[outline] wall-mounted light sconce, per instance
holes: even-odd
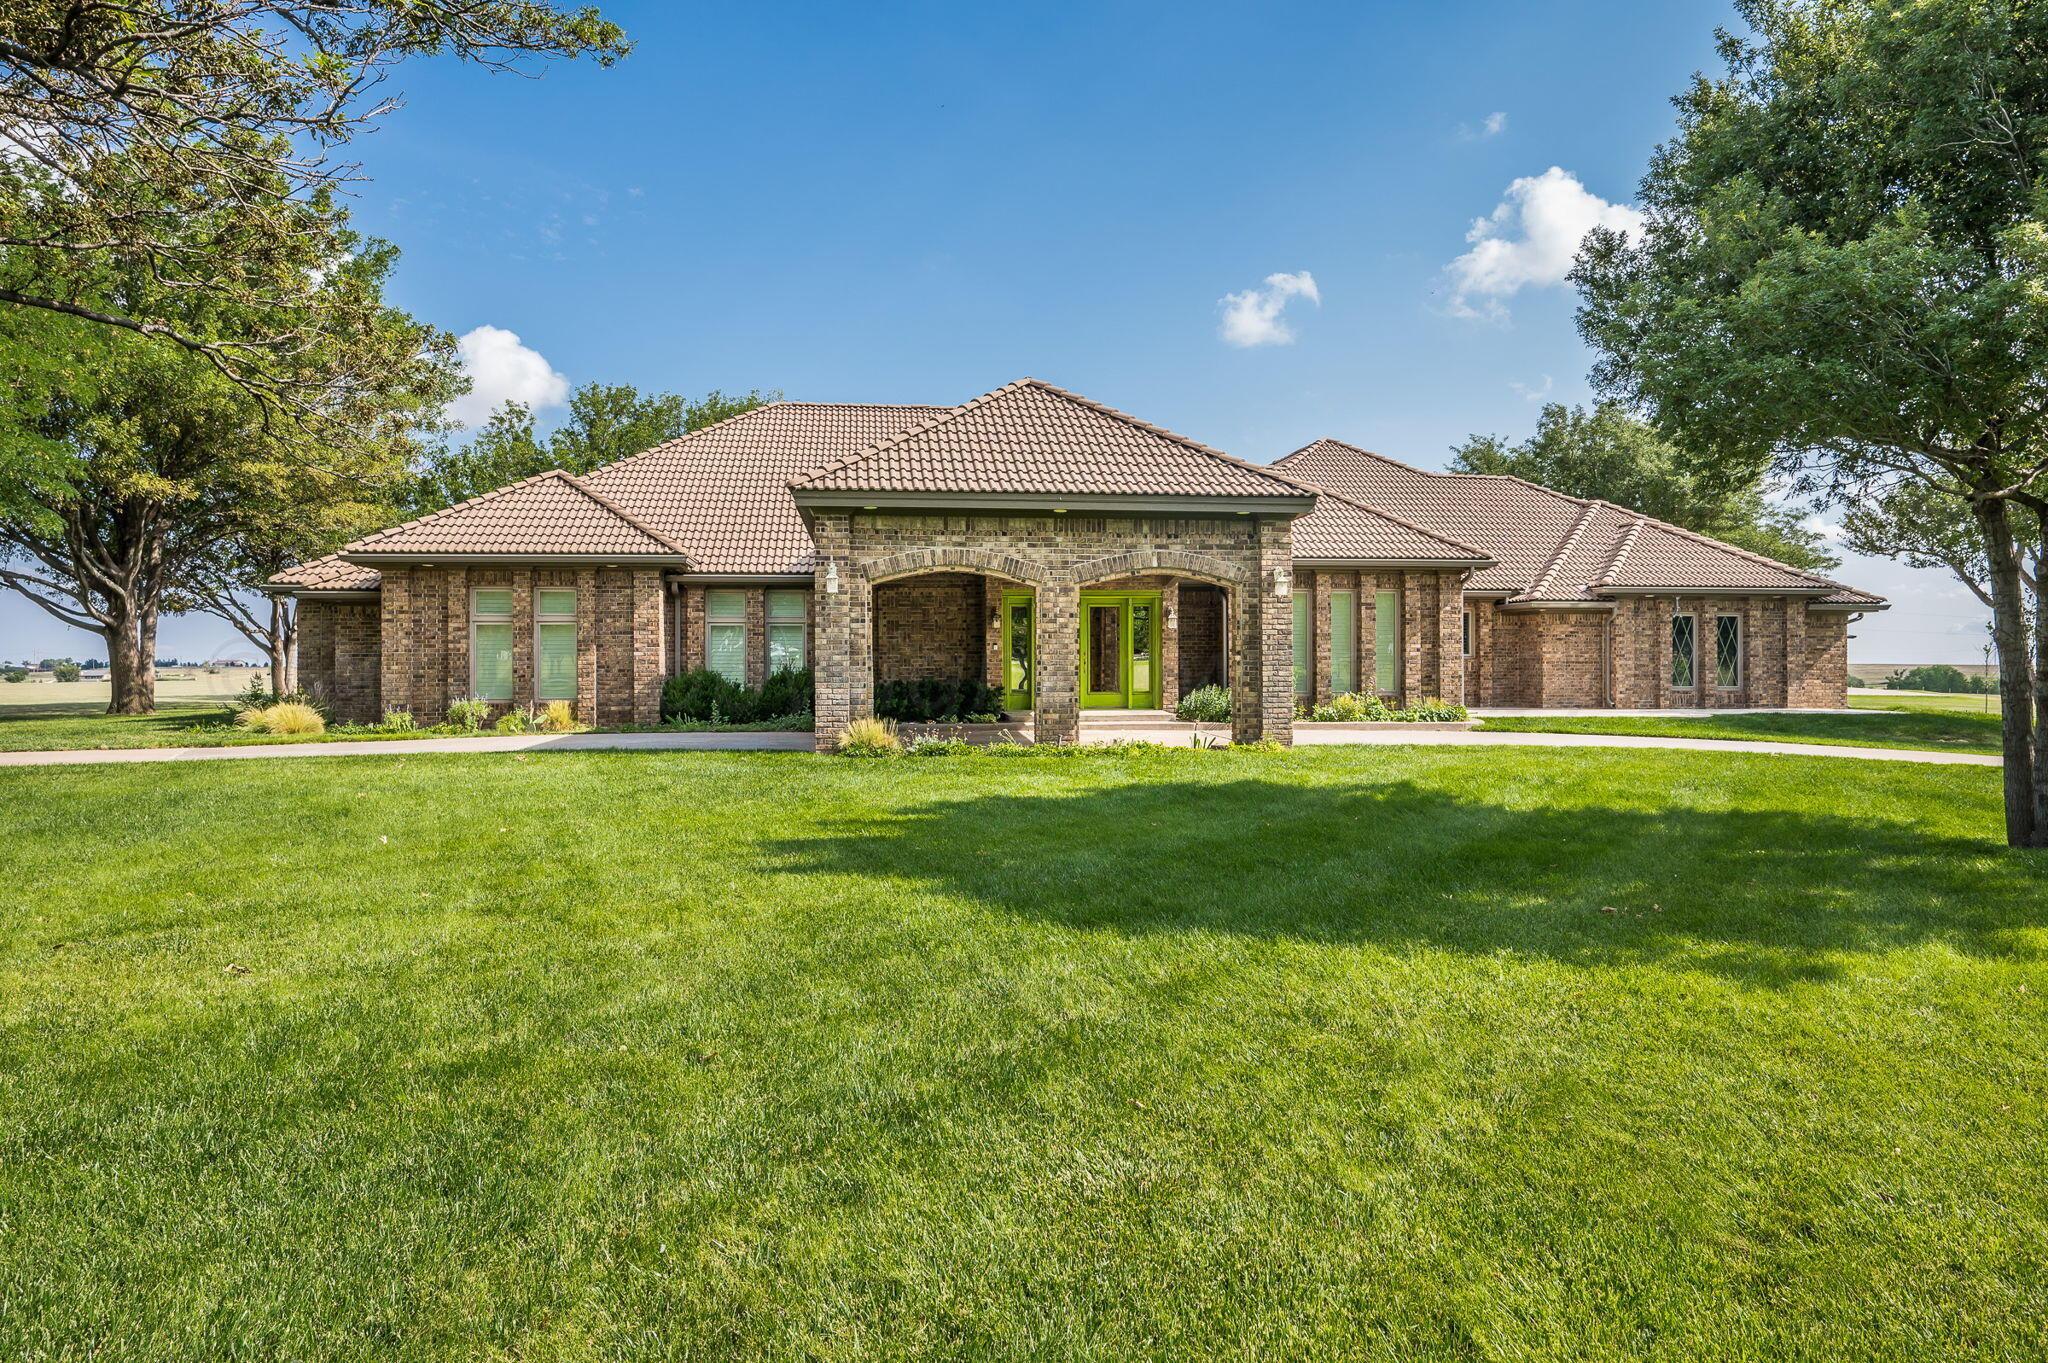
[[[835,560],[827,564],[825,579],[825,589],[828,594],[836,594],[840,591],[838,566]]]
[[[1274,569],[1273,578],[1275,595],[1286,596],[1291,593],[1291,573],[1285,566]]]
[[[1163,615],[1163,619],[1166,626],[1171,627],[1175,625],[1176,619],[1176,608],[1170,605],[1166,607]]]

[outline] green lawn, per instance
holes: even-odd
[[[1879,695],[1853,695],[1848,699],[1851,708],[1891,709],[1940,713],[1961,713],[1979,717],[1988,715],[1995,721],[2002,711],[2000,697],[1975,695],[1901,692],[1892,692]]]
[[[866,762],[798,754],[532,754],[0,771],[0,1359],[1207,1358],[2039,1358],[2048,1294],[2048,861],[1999,847],[1998,772],[1730,754],[1367,748]]]
[[[2001,753],[2000,718],[1995,708],[1989,715],[1945,706],[1902,706],[1897,702],[1949,698],[1851,696],[1851,709],[1884,713],[1762,713],[1738,715],[1687,716],[1682,710],[1656,716],[1599,716],[1553,715],[1488,717],[1479,726],[1486,730],[1563,732],[1791,742],[1912,749],[1928,749],[1993,754]]]

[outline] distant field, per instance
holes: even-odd
[[[0,682],[0,707],[44,707],[97,703],[103,707],[112,699],[110,682],[102,680],[73,682],[27,681],[16,683]],[[253,669],[230,669],[212,673],[182,670],[159,673],[157,695],[159,700],[183,700],[230,696],[244,689],[252,676],[268,675]]]
[[[1852,708],[1865,709],[1999,715],[2001,711],[2001,702],[1998,696],[1887,691],[1879,693],[1852,695],[1848,701]]]

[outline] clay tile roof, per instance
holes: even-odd
[[[295,588],[308,591],[375,591],[381,586],[381,575],[373,568],[346,563],[335,553],[289,568],[267,579],[266,586],[281,588]]]
[[[1744,590],[1808,593],[1821,603],[1883,608],[1883,599],[1740,548],[1603,501],[1573,497],[1512,476],[1425,471],[1333,439],[1324,438],[1275,462],[1276,470],[1471,544],[1497,560],[1468,579],[1468,591],[1499,591],[1515,602],[1585,602],[1626,590]]]
[[[800,493],[834,491],[893,493],[1262,498],[1300,499],[1314,494],[1295,482],[1108,407],[1028,377],[1001,387],[924,423],[820,467],[789,484]]]
[[[1293,557],[1304,560],[1471,563],[1479,566],[1490,562],[1490,556],[1482,551],[1327,490],[1319,490],[1315,510],[1292,522]]]
[[[943,414],[947,408],[922,405],[874,405],[777,402],[735,416],[583,475],[580,481],[685,549],[696,572],[740,575],[810,573],[814,567],[814,545],[787,487],[792,478]]]
[[[525,557],[556,555],[607,556],[687,560],[683,549],[565,471],[551,470],[352,542],[340,551],[342,555],[495,555]]]

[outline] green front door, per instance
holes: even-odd
[[[1011,711],[1028,711],[1033,708],[1035,692],[1035,643],[1034,596],[1028,593],[1009,593],[1004,596],[1002,624],[1003,692],[1005,709]]]
[[[1089,593],[1080,594],[1081,634],[1081,704],[1087,708],[1154,708],[1159,699],[1160,597],[1158,593]]]

